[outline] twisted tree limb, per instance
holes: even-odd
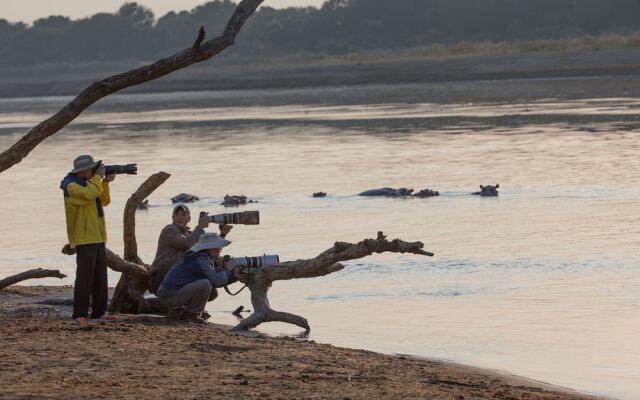
[[[63,274],[58,270],[52,270],[37,268],[38,269],[33,269],[14,275],[8,277],[0,280],[0,290],[25,280],[31,279],[51,277],[55,277],[61,279],[67,276]]]
[[[103,79],[92,84],[54,115],[36,126],[7,150],[0,154],[0,173],[18,163],[32,151],[41,142],[67,125],[89,107],[102,98],[126,88],[134,86],[154,80],[196,63],[204,61],[218,54],[235,43],[236,37],[247,20],[265,0],[242,0],[237,6],[226,27],[221,35],[208,41],[203,42],[205,34],[203,27],[199,32],[194,46],[149,65]]]
[[[148,273],[150,266],[143,262],[137,253],[137,243],[135,229],[135,215],[138,205],[169,178],[170,174],[163,172],[159,172],[150,176],[130,197],[126,203],[123,218],[124,261],[112,253],[106,262],[114,270],[114,266],[124,270],[114,291],[111,306],[112,311],[123,313],[147,313],[151,308],[144,295],[148,288]]]
[[[124,221],[123,233],[124,245],[124,259],[131,262],[139,264],[143,264],[137,253],[137,243],[135,229],[135,214],[139,204],[170,177],[170,174],[163,172],[159,172],[150,176],[126,202],[123,219]]]
[[[340,270],[345,267],[339,262],[362,258],[375,253],[391,252],[398,253],[407,253],[430,256],[435,254],[423,250],[424,245],[420,242],[406,242],[399,239],[388,241],[382,232],[378,232],[377,239],[366,239],[356,244],[341,242],[336,242],[334,246],[312,259],[284,262],[260,268],[252,275],[244,275],[239,279],[251,289],[251,299],[254,310],[253,314],[240,322],[233,330],[238,331],[244,331],[255,327],[264,322],[277,321],[293,324],[305,329],[308,334],[310,330],[308,321],[303,317],[288,313],[273,310],[270,306],[267,293],[273,281],[300,278],[308,278],[326,275]]]

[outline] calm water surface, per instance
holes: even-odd
[[[634,118],[638,103],[631,98],[572,102],[549,100],[526,104],[367,104],[349,105],[305,104],[244,107],[207,107],[205,94],[177,94],[175,108],[163,96],[123,95],[86,114],[61,133],[47,140],[20,164],[0,175],[0,232],[3,248],[0,258],[0,277],[36,266],[57,267],[73,277],[74,259],[60,254],[61,245],[66,244],[62,196],[58,186],[75,155],[89,152],[110,163],[139,162],[140,176],[119,176],[112,187],[112,203],[107,210],[111,249],[122,252],[122,211],[127,198],[147,176],[162,169],[173,176],[150,197],[151,210],[136,214],[140,256],[149,263],[153,259],[158,232],[170,219],[170,197],[185,191],[202,197],[191,209],[226,212],[219,204],[224,194],[246,194],[260,203],[243,208],[261,211],[261,226],[233,228],[229,253],[236,256],[278,253],[284,260],[313,257],[337,241],[358,241],[382,230],[390,236],[423,241],[436,257],[377,255],[347,263],[347,269],[326,277],[275,283],[271,295],[272,306],[308,317],[314,340],[351,347],[440,358],[497,369],[593,393],[625,399],[640,399],[640,202],[640,144]],[[7,148],[26,129],[65,102],[63,98],[0,100],[0,148]],[[361,198],[355,195],[364,190],[383,186],[438,189],[442,196],[428,199]],[[229,312],[240,305],[251,308],[247,292],[232,298],[225,294],[208,307],[216,322],[232,324],[237,321]],[[500,198],[484,199],[469,195],[479,184],[501,184]],[[269,323],[260,329],[274,334],[297,334],[297,328]],[[72,278],[31,283],[71,284]],[[328,191],[328,198],[312,199],[312,192]],[[110,285],[116,284],[119,275],[110,271]]]

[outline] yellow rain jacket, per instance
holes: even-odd
[[[68,238],[70,247],[74,248],[78,245],[101,243],[105,243],[107,239],[106,228],[103,206],[107,206],[110,202],[109,183],[102,181],[101,177],[95,174],[89,181],[69,173],[62,181],[60,187],[63,190]]]

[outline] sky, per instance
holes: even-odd
[[[19,22],[31,23],[36,19],[53,15],[62,15],[77,19],[92,15],[99,12],[114,12],[124,3],[128,1],[134,1],[152,9],[157,17],[161,16],[172,10],[176,11],[189,10],[198,5],[205,3],[209,0],[22,0],[18,1],[12,0],[0,0],[0,18],[13,22]],[[325,0],[267,0],[262,4],[277,8],[296,6],[320,6]]]

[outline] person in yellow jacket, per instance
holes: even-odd
[[[105,218],[103,207],[109,205],[110,199],[109,182],[114,181],[115,175],[109,175],[105,177],[105,171],[100,160],[95,162],[91,155],[83,155],[75,158],[73,170],[62,180],[60,187],[63,191],[69,246],[76,251],[76,260],[77,266],[74,293],[73,319],[79,322],[87,322],[89,315],[88,310],[91,302],[91,318],[112,321],[116,319],[107,313],[108,289],[105,243],[107,239]]]

